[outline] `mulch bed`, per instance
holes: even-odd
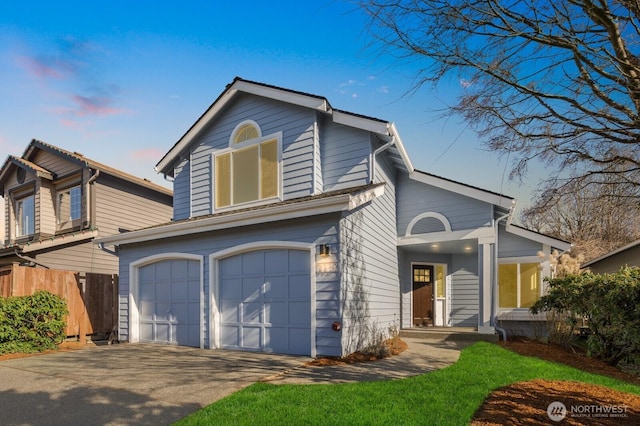
[[[367,354],[360,352],[356,352],[347,356],[341,357],[325,357],[314,359],[304,364],[306,366],[327,366],[342,365],[374,361],[385,358],[381,356],[372,354]],[[390,354],[386,358],[400,354],[408,347],[406,343],[397,337],[395,338],[389,339],[384,342],[388,349]]]
[[[621,392],[605,387],[583,383],[564,381],[538,380],[516,383],[492,392],[475,414],[471,424],[475,426],[486,425],[544,425],[553,424],[547,412],[549,405],[556,401],[562,402],[567,409],[566,417],[557,424],[578,425],[613,425],[640,424],[640,396]],[[522,355],[534,357],[571,366],[587,372],[609,376],[621,380],[640,385],[640,378],[626,373],[595,358],[588,357],[582,352],[523,338],[518,338],[499,343],[504,347]]]

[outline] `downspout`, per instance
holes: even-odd
[[[42,267],[46,269],[50,269],[50,267],[46,265],[42,264],[38,262],[34,259],[27,256],[21,255],[23,254],[18,253],[18,248],[16,247],[14,252],[17,257],[23,260],[30,262],[34,264]]]
[[[96,169],[94,174],[91,176],[87,182],[89,189],[89,225],[91,230],[95,229],[96,206],[95,195],[95,188],[93,184],[97,179],[100,173],[100,170]]]
[[[375,173],[375,167],[377,163],[376,159],[378,154],[384,151],[389,148],[395,144],[395,136],[394,138],[393,136],[391,141],[381,146],[374,151],[372,155],[372,161],[370,167],[369,182],[370,184],[374,183]]]
[[[499,222],[510,217],[515,209],[515,199],[514,201],[509,209],[509,212],[495,220],[493,224],[495,234],[494,255],[494,261],[492,289],[492,299],[491,308],[492,310],[491,317],[493,321],[493,325],[496,331],[502,334],[503,341],[507,341],[507,333],[505,329],[498,326],[497,309],[497,305],[498,303],[496,294],[497,292],[497,276],[499,267],[498,258],[499,253],[498,250],[498,230]]]

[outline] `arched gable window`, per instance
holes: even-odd
[[[229,148],[218,152],[214,154],[214,210],[218,209],[270,199],[278,197],[281,191],[280,165],[282,148],[281,133],[264,136],[258,124],[251,120],[246,120],[236,126],[229,139]]]

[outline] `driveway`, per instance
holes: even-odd
[[[302,364],[310,358],[247,352],[208,350],[172,346],[141,344],[121,344],[8,360],[0,362],[0,406],[2,410],[0,423],[4,425],[134,425],[156,425],[169,424],[217,400],[268,376],[277,375]]]

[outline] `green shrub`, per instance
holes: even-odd
[[[24,296],[4,298],[0,298],[0,353],[33,352],[56,348],[66,337],[65,327],[66,329],[65,317],[68,313],[66,302],[63,298],[46,291],[39,291],[30,296]]]
[[[564,313],[569,313],[567,320],[574,324],[581,319],[586,318],[590,332],[587,338],[587,347],[590,354],[596,356],[613,365],[637,357],[640,350],[640,268],[622,268],[617,274],[599,274],[587,273],[556,278],[549,280],[549,292],[530,308],[533,313],[540,311]]]

